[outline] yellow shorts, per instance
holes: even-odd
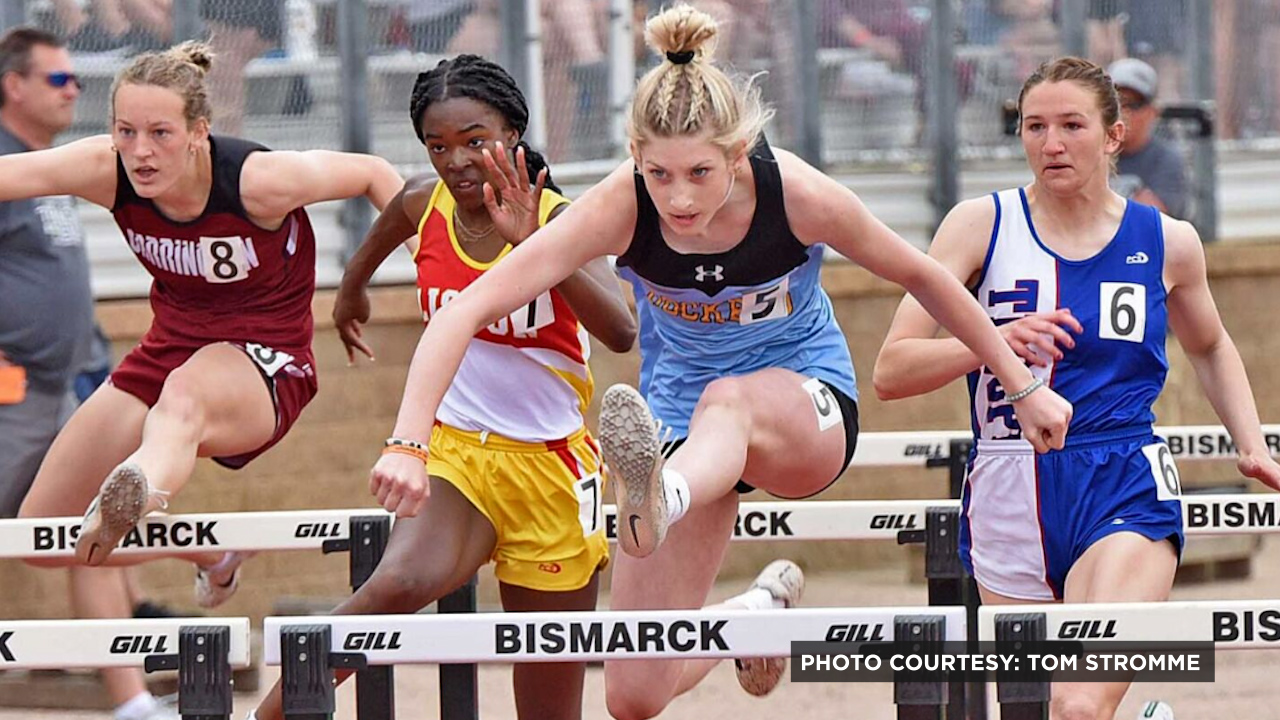
[[[504,583],[541,591],[568,591],[583,588],[597,571],[608,563],[608,547],[603,525],[601,463],[598,448],[584,428],[567,439],[542,443],[524,443],[490,433],[482,434],[437,424],[430,439],[428,471],[455,486],[492,524],[498,537],[493,558],[497,578]]]

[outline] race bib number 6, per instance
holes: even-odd
[[[1149,462],[1156,487],[1158,501],[1178,500],[1181,495],[1180,477],[1172,454],[1167,445],[1162,441],[1145,446],[1142,450]]]

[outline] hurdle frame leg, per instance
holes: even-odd
[[[1046,673],[1024,670],[1020,672],[997,672],[997,698],[1000,708],[1000,720],[1048,720],[1051,695],[1051,684]],[[1047,639],[1047,617],[1042,613],[1011,613],[998,615],[995,619],[995,632],[997,653],[1030,643],[1043,642]]]
[[[225,626],[195,626],[183,626],[179,631],[179,649],[176,655],[149,655],[144,661],[144,670],[149,673],[160,670],[177,670],[179,675],[178,708],[183,720],[230,720],[233,709],[233,681],[228,655],[230,647],[230,630]]]
[[[944,681],[928,681],[900,680],[894,679],[894,700],[897,720],[943,720],[944,710],[949,705],[950,684]],[[942,616],[897,616],[894,623],[894,644],[911,643],[913,651],[924,652],[931,645],[941,648],[946,635],[946,619]]]
[[[440,664],[439,669],[440,699],[440,720],[478,720],[478,673],[476,664]],[[475,613],[477,609],[477,577],[473,577],[457,590],[437,602],[437,612],[441,614],[460,613]]]
[[[386,516],[366,516],[352,519],[350,529],[350,584],[354,594],[370,578],[384,555],[391,529],[391,518]],[[394,665],[361,668],[356,673],[357,719],[362,720],[395,720],[395,694]]]

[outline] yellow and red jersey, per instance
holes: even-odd
[[[589,347],[587,333],[560,294],[554,288],[538,296],[535,300],[479,332],[470,342],[461,365],[438,410],[438,421],[463,430],[495,433],[514,440],[537,443],[569,437],[581,428],[594,384],[588,367]],[[425,322],[513,249],[508,244],[491,263],[478,262],[466,254],[454,231],[454,218],[456,203],[444,182],[438,182],[418,227],[419,241],[415,255],[419,301]],[[551,190],[541,192],[538,224],[545,225],[553,209],[569,200]]]

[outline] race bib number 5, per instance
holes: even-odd
[[[839,424],[842,419],[842,412],[834,393],[829,387],[817,378],[809,378],[801,387],[809,394],[814,405],[817,416],[819,432],[824,431]]]

